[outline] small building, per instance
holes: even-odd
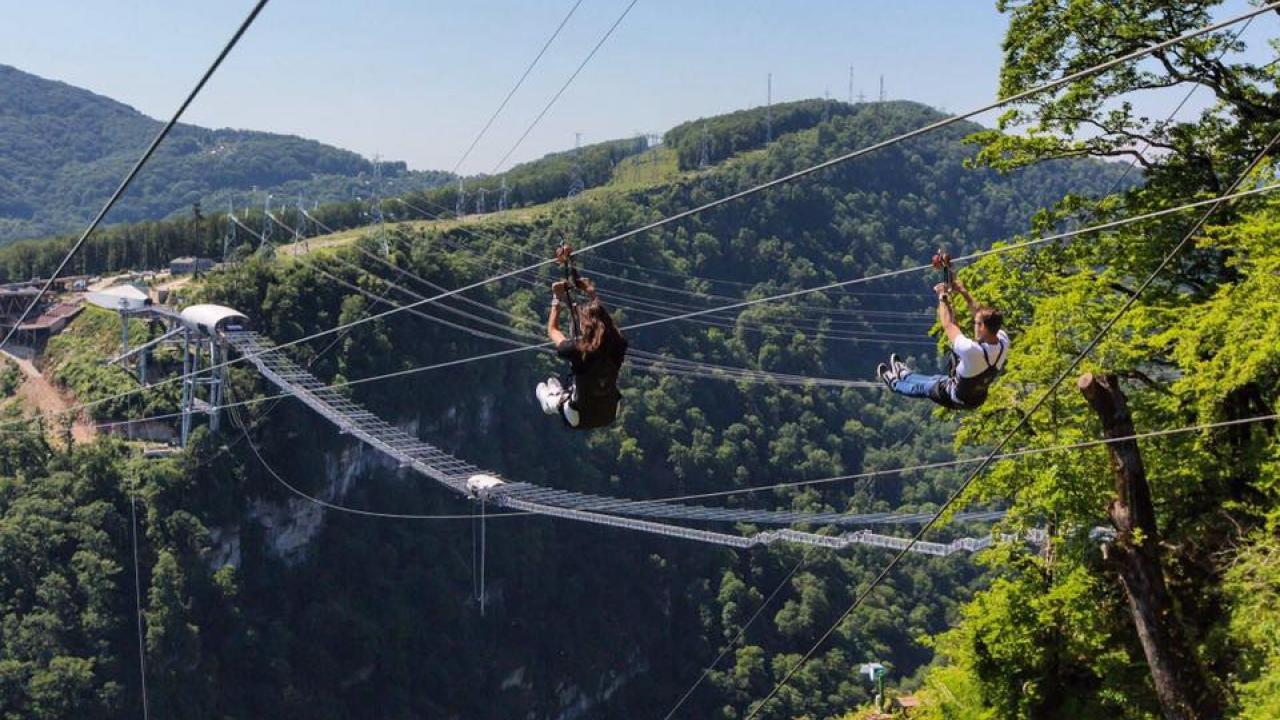
[[[208,272],[214,268],[215,264],[214,260],[207,258],[203,258],[188,256],[173,259],[170,263],[170,273],[173,275],[180,275],[204,272]]]
[[[34,345],[62,331],[66,326],[82,309],[81,305],[68,303],[57,303],[48,308],[34,319],[19,325],[18,330],[20,335],[29,333],[26,344]]]
[[[146,293],[131,285],[124,284],[101,290],[88,293],[87,300],[92,304],[105,309],[120,311],[139,310],[151,304],[151,299]]]

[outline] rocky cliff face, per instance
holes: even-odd
[[[246,520],[262,527],[267,546],[273,555],[291,566],[306,558],[308,547],[322,527],[327,510],[318,502],[294,495],[283,502],[258,498],[249,503]],[[390,458],[370,449],[354,438],[324,457],[324,474],[322,487],[312,497],[319,501],[340,505],[359,479],[377,469],[394,469],[398,467]],[[240,561],[240,525],[213,528],[210,532],[211,544],[208,561],[214,569],[227,565],[238,566]]]

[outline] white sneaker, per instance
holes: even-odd
[[[535,395],[544,413],[552,416],[558,412],[559,400],[561,393],[561,389],[558,382],[554,379],[539,383],[535,389]],[[556,384],[552,388],[552,382]]]
[[[900,379],[910,373],[911,369],[903,362],[896,353],[890,355],[890,367],[898,379]]]

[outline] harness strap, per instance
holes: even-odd
[[[988,356],[986,344],[979,341],[978,345],[984,357],[984,361],[987,365],[987,369],[994,368],[998,368],[998,364],[1003,354],[1005,348],[1003,342],[998,339],[996,343],[998,350],[996,357],[996,361],[993,363]]]
[[[564,278],[566,285],[566,303],[569,310],[571,330],[571,338],[576,342],[580,336],[579,320],[574,297],[577,288],[578,276],[576,268],[573,264],[572,254],[562,265]]]

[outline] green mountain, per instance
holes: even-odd
[[[0,435],[0,604],[0,707],[12,717],[114,717],[139,705],[129,529],[131,491],[139,502],[145,643],[153,710],[167,717],[486,718],[662,717],[723,650],[723,658],[678,716],[742,718],[889,558],[872,547],[839,553],[783,547],[741,553],[543,518],[495,517],[486,523],[486,612],[475,603],[479,566],[468,507],[432,483],[384,465],[296,402],[245,407],[219,438],[200,428],[189,452],[172,459],[141,460],[120,443],[104,442],[68,453],[33,435]],[[515,480],[636,498],[725,490],[949,459],[952,425],[921,404],[889,401],[881,391],[739,384],[626,370],[622,416],[614,427],[587,435],[570,433],[539,412],[530,395],[535,382],[561,369],[545,357],[515,356],[351,387],[356,399],[451,452]],[[582,257],[583,274],[597,278],[623,324],[726,300],[711,296],[772,294],[920,263],[942,243],[959,253],[1026,231],[1036,213],[1070,193],[1097,195],[1111,188],[1119,171],[1092,161],[1063,161],[1003,174],[964,167],[975,151],[961,141],[980,127],[964,123]],[[707,164],[685,161],[679,132],[660,153],[608,158],[581,196],[458,221],[401,221],[378,227],[357,228],[348,244],[301,256],[278,255],[241,235],[243,262],[207,278],[187,299],[217,301],[246,311],[259,329],[281,343],[412,300],[432,282],[453,288],[549,252],[563,238],[600,239],[935,120],[937,111],[906,102],[795,110],[803,119],[766,144],[759,110],[707,121],[727,138]],[[745,368],[862,379],[892,347],[931,365],[928,277],[915,276],[739,311],[714,324],[675,323],[629,334],[633,349]],[[970,558],[916,559],[845,624],[764,718],[834,717],[870,697],[857,664],[878,659],[908,677],[933,660],[924,637],[949,628],[987,577]],[[505,346],[402,312],[292,351],[325,381],[350,380],[478,354]],[[851,511],[935,508],[960,480],[952,469],[729,498],[736,506]],[[182,250],[221,247],[226,220],[210,217],[112,228],[96,239],[82,261],[90,271],[146,266]],[[86,402],[128,380],[118,369],[76,360],[78,348],[110,347],[119,335],[106,314],[86,313],[52,348],[52,373]],[[468,295],[485,309],[450,303],[518,332],[543,325],[547,276],[479,288]],[[323,511],[283,489],[281,479],[314,496],[364,510],[462,515],[462,520],[383,520]],[[57,258],[60,242],[0,249],[0,268],[37,274]],[[109,418],[166,412],[173,393],[161,391],[146,401],[100,406]],[[526,166],[529,188],[551,188],[566,160],[560,155]],[[254,373],[237,367],[230,380],[232,401],[272,394]],[[317,213],[338,227],[365,222],[340,204]],[[779,593],[735,647],[737,633],[776,587]],[[446,203],[444,187],[409,199]],[[159,357],[152,372],[172,372],[178,359]],[[431,311],[477,329],[494,327]],[[942,539],[976,531],[947,527]]]
[[[114,100],[59,82],[44,79],[0,64],[0,242],[77,231],[89,222],[163,123]],[[107,220],[112,223],[127,223],[191,212],[193,204],[200,202],[206,211],[223,208],[231,198],[240,206],[262,202],[264,192],[271,192],[290,205],[300,196],[309,204],[350,198],[355,190],[366,194],[375,169],[372,162],[354,153],[293,136],[231,129],[214,130],[184,124],[177,126]],[[385,193],[433,186],[447,179],[445,172],[409,172],[403,162],[380,163]]]

